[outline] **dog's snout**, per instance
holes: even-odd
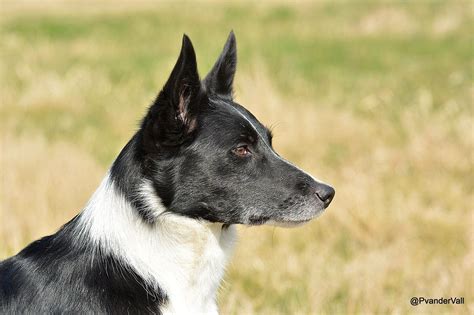
[[[305,195],[309,194],[314,193],[314,189],[311,184],[306,181],[301,181],[303,182],[298,182],[296,185],[296,189],[300,191],[303,195]]]
[[[305,182],[299,182],[296,186],[299,191],[304,195],[317,195],[318,199],[322,201],[325,208],[329,205],[333,199],[335,194],[335,190],[329,185],[313,181],[314,182],[303,181]]]
[[[324,203],[325,207],[327,207],[330,203],[334,197],[335,193],[335,189],[330,186],[325,184],[318,183],[316,187],[315,191],[319,199]]]

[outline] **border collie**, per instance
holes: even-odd
[[[325,210],[336,191],[285,160],[272,149],[272,134],[247,110],[233,100],[232,88],[236,66],[236,41],[232,31],[220,56],[208,75],[201,81],[198,73],[195,53],[190,39],[184,34],[180,55],[170,77],[142,120],[139,129],[123,149],[98,188],[82,211],[56,233],[33,242],[16,255],[0,263],[0,313],[90,313],[217,314],[216,294],[234,243],[236,224],[256,225],[269,224],[292,226],[307,222]]]

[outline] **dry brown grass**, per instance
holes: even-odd
[[[25,240],[33,240],[53,233],[63,224],[73,217],[83,206],[97,186],[103,174],[103,170],[91,156],[75,148],[73,144],[60,142],[56,143],[48,143],[43,137],[36,135],[30,135],[19,137],[8,134],[2,134],[2,152],[0,159],[2,171],[0,193],[0,235],[2,242],[0,249],[0,256],[5,257],[25,246]]]

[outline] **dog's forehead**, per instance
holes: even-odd
[[[218,120],[227,124],[227,127],[232,128],[233,126],[237,126],[240,128],[235,128],[236,131],[239,130],[247,131],[256,135],[266,142],[268,142],[271,137],[271,133],[269,129],[264,126],[253,114],[244,107],[237,103],[229,100],[225,100],[213,99],[211,102],[214,114],[218,117]]]

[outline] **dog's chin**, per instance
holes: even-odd
[[[319,209],[313,214],[309,216],[305,216],[301,218],[295,217],[296,218],[280,219],[282,218],[276,219],[271,219],[264,223],[266,225],[289,228],[301,226],[318,217],[323,213],[325,209],[323,208],[324,209]]]
[[[312,219],[300,220],[283,221],[277,220],[270,220],[265,223],[265,225],[275,226],[278,227],[291,228],[301,226],[307,223],[313,219],[311,218]]]

